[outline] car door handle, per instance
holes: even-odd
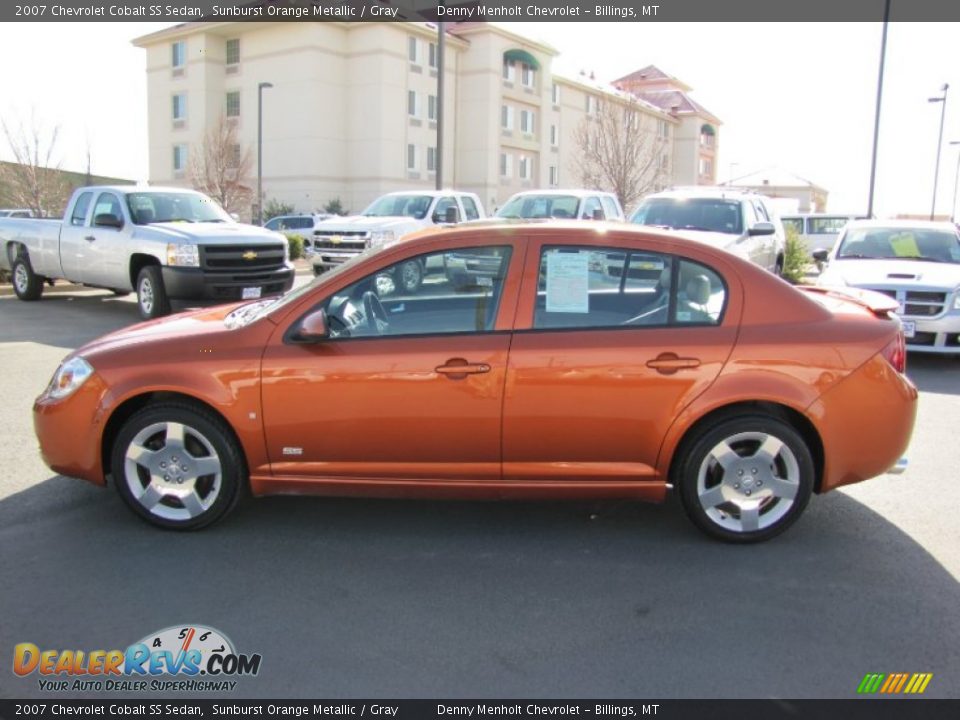
[[[89,242],[94,242],[96,239],[96,237],[92,235],[89,235],[84,237],[85,240]]]
[[[462,379],[471,374],[481,374],[490,372],[491,368],[489,364],[483,363],[470,363],[462,358],[452,358],[445,363],[447,364],[434,368],[438,374],[443,375],[450,379]]]
[[[686,357],[679,357],[676,353],[666,352],[647,362],[646,366],[656,370],[662,374],[673,374],[682,369],[691,369],[699,367],[701,363],[698,358]]]

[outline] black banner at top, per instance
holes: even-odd
[[[750,0],[602,0],[595,2],[552,0],[448,0],[444,2],[425,0],[163,0],[159,2],[148,0],[7,0],[0,5],[0,21],[84,22],[124,21],[173,22],[208,21],[212,22],[235,21],[326,21],[371,22],[381,21],[476,22],[481,21],[514,22],[550,21],[651,22],[699,21],[703,22],[810,21],[854,22],[883,20],[888,3],[890,21],[960,21],[960,3],[954,0]]]

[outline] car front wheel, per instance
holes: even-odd
[[[120,496],[135,513],[152,524],[168,529],[187,530],[197,529],[219,520],[232,509],[238,500],[245,473],[242,457],[232,434],[222,420],[210,413],[186,404],[165,403],[150,406],[136,413],[124,424],[115,441],[111,458],[113,479]]]
[[[767,540],[781,533],[797,520],[809,501],[814,483],[815,469],[811,453],[805,440],[792,426],[774,417],[762,415],[748,415],[728,419],[702,429],[683,444],[674,477],[685,511],[696,526],[712,537],[733,543],[749,543]]]
[[[143,319],[153,319],[169,314],[170,310],[170,303],[165,288],[161,271],[157,265],[149,265],[142,268],[139,272],[136,287],[138,306],[140,314]]]

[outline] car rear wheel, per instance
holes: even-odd
[[[792,426],[772,416],[749,415],[728,419],[702,429],[683,444],[674,480],[678,486],[685,511],[696,526],[712,537],[733,543],[747,543],[763,541],[780,534],[796,521],[807,505],[813,489],[815,470],[811,453],[804,439]]]
[[[154,525],[168,529],[191,530],[209,525],[227,514],[237,502],[245,473],[241,453],[228,427],[216,416],[188,405],[166,403],[147,407],[135,414],[124,424],[115,441],[111,457],[114,482],[121,497],[136,514]]]
[[[14,291],[19,299],[25,301],[34,301],[41,298],[43,290],[43,278],[37,275],[33,270],[28,257],[21,253],[14,261],[12,265],[12,276]]]
[[[139,312],[143,319],[153,319],[169,314],[170,310],[170,304],[166,293],[160,268],[155,265],[149,265],[142,268],[138,275],[136,288]]]

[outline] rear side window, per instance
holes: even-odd
[[[472,198],[464,195],[461,199],[465,214],[466,220],[474,220],[479,219],[479,212],[476,204]]]
[[[670,255],[645,251],[570,247],[554,247],[543,249],[533,325],[535,329],[642,327],[659,327],[693,325],[719,325],[727,300],[726,288],[719,274],[704,265]]]
[[[606,214],[607,219],[621,219],[622,216],[617,206],[617,204],[610,196],[602,196],[601,201]]]
[[[79,196],[73,210],[70,221],[72,226],[83,226],[85,221],[86,216],[92,197],[92,193],[86,192]]]
[[[782,222],[786,231],[791,228],[799,235],[804,234],[804,222],[803,218],[782,218]]]
[[[598,198],[593,195],[585,200],[584,206],[583,217],[585,219],[605,219],[605,214]]]

